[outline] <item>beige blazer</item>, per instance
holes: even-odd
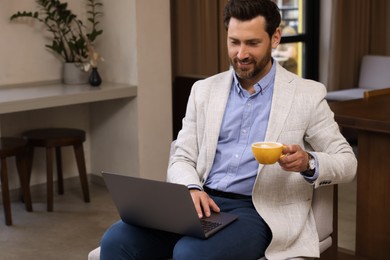
[[[355,177],[357,165],[356,158],[351,148],[339,131],[339,127],[333,118],[333,114],[324,98],[326,93],[326,88],[318,82],[302,79],[277,65],[271,111],[265,140],[275,141],[287,144],[298,144],[308,151],[314,151],[318,159],[319,178],[312,185],[304,179],[300,173],[283,171],[278,163],[266,166],[260,165],[258,169],[259,173],[254,186],[252,194],[254,204],[257,210],[272,230],[273,238],[266,252],[266,259],[282,259],[298,257],[319,257],[319,240],[311,207],[313,191],[316,187],[351,181]],[[234,72],[230,70],[197,82],[193,86],[189,99],[182,129],[179,134],[175,146],[175,152],[170,161],[167,177],[167,181],[187,185],[192,184],[203,185],[212,167],[224,112],[231,86]]]

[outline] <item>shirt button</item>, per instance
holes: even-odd
[[[239,158],[239,155],[237,154],[235,154],[235,158]]]
[[[247,133],[247,130],[245,129],[242,130],[243,133]]]

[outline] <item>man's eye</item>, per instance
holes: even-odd
[[[255,46],[259,44],[260,43],[256,41],[254,42],[248,42],[248,45],[253,46]]]

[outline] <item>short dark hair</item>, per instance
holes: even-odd
[[[281,19],[280,11],[278,7],[273,1],[269,0],[229,0],[226,5],[224,11],[224,24],[226,29],[228,29],[229,23],[231,18],[233,17],[241,21],[248,21],[258,16],[263,16],[266,21],[266,26],[265,30],[271,38],[274,33],[276,29],[280,25]]]

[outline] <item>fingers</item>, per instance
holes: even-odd
[[[195,208],[199,218],[202,218],[203,216],[203,214],[201,204],[201,198],[200,198],[203,192],[199,190],[193,189],[194,190],[190,190],[190,192]]]
[[[207,194],[208,193],[202,192],[204,196],[201,196],[201,200],[200,201],[201,207],[203,210],[204,215],[207,217],[209,217],[211,215],[211,211],[209,201],[210,198],[209,197]]]
[[[212,211],[216,212],[220,212],[220,208],[218,206],[214,201],[214,200],[209,197],[209,204]]]
[[[298,145],[286,145],[283,150],[283,154],[285,154],[286,155],[279,159],[279,163],[283,170],[288,171],[293,171],[298,172],[305,171],[307,168],[307,153]]]
[[[203,216],[208,217],[211,215],[211,210],[216,211],[214,212],[219,212],[220,210],[216,203],[210,198],[206,192],[197,190],[190,190],[191,196],[195,206],[195,208],[199,218],[202,218]]]

